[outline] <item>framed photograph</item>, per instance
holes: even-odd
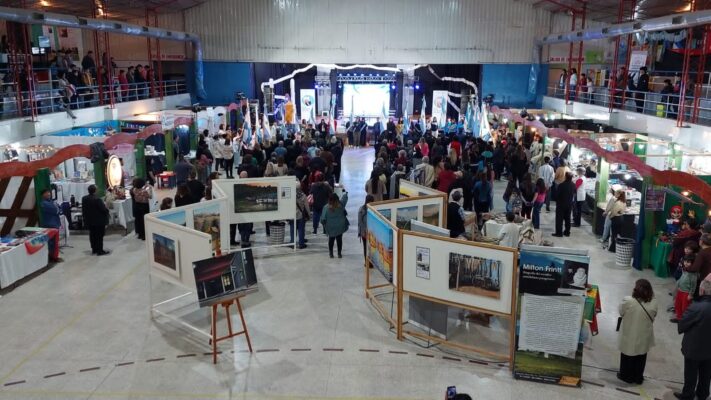
[[[431,249],[417,246],[416,249],[416,277],[430,280],[430,250]]]
[[[436,204],[429,205],[424,205],[422,215],[422,222],[432,225],[436,226],[440,226],[440,220],[439,222],[440,214],[440,206]]]
[[[193,272],[195,277],[196,289],[200,306],[205,307],[231,300],[240,295],[257,290],[257,279],[252,251],[247,249],[217,257],[193,262]]]
[[[392,227],[377,217],[375,211],[369,210],[367,211],[368,241],[367,252],[368,258],[375,268],[380,271],[389,282],[393,282],[393,264],[394,256],[393,239],[394,231]]]
[[[151,238],[152,252],[152,260],[151,264],[161,270],[179,279],[180,279],[180,263],[179,242],[175,239],[162,234],[153,233]]]
[[[220,203],[215,203],[210,205],[193,209],[193,224],[195,230],[209,234],[212,239],[212,254],[221,255],[221,243],[220,220]]]
[[[248,183],[237,183],[233,185],[234,205],[234,213],[248,213],[263,212],[278,211],[279,207],[278,201],[279,199],[279,186],[277,183],[257,182],[252,182]]]
[[[500,295],[501,261],[495,260],[468,255],[455,253],[449,253],[449,289],[477,296],[482,296],[499,299]]]
[[[404,207],[396,209],[396,225],[399,229],[403,229],[410,230],[410,220],[418,220],[418,206],[414,206],[410,207]]]
[[[161,220],[185,227],[186,225],[186,211],[177,211],[174,212],[157,215],[157,218]]]

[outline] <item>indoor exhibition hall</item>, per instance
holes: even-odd
[[[0,399],[291,400],[708,399],[711,380],[711,0],[0,0]]]

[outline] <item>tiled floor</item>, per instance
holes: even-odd
[[[641,387],[625,385],[614,378],[618,357],[614,327],[621,298],[630,292],[634,281],[641,276],[651,279],[663,309],[671,303],[671,281],[655,278],[650,271],[617,270],[612,255],[601,249],[588,224],[573,230],[572,237],[554,240],[558,246],[590,249],[591,255],[590,281],[601,287],[603,313],[599,315],[600,331],[585,349],[584,388],[572,389],[513,380],[507,367],[472,364],[466,356],[442,352],[436,348],[424,349],[411,342],[399,342],[363,295],[362,248],[355,233],[357,210],[363,200],[363,185],[371,170],[372,150],[347,150],[342,178],[351,195],[348,207],[351,228],[345,239],[344,259],[328,259],[325,236],[310,236],[309,248],[294,253],[286,249],[258,252],[257,265],[261,291],[243,300],[255,354],[248,354],[242,337],[222,344],[219,363],[213,367],[206,339],[162,318],[150,319],[150,304],[181,293],[180,289],[149,279],[145,244],[132,237],[108,236],[105,244],[113,254],[99,258],[88,255],[88,237],[71,236],[71,248],[62,249],[65,262],[0,298],[0,399],[341,399],[442,399],[446,386],[453,385],[479,399],[556,399],[671,398],[671,388],[678,388],[682,373],[680,338],[663,310],[654,326],[658,345],[650,352],[645,383]],[[191,303],[173,311],[205,327],[205,314]],[[553,213],[543,215],[542,231],[548,237],[552,231]],[[497,210],[502,208],[500,197],[504,185],[497,185]]]

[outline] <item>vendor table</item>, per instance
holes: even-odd
[[[88,194],[88,186],[95,184],[94,179],[87,181],[83,182],[63,181],[58,181],[54,182],[61,190],[62,195],[61,199],[57,199],[60,201],[70,201],[71,196],[74,195],[76,201],[81,202],[82,197]]]
[[[0,254],[0,288],[6,288],[19,280],[43,268],[48,265],[49,247],[46,243],[39,251],[29,255],[24,243],[16,246]]]
[[[126,199],[122,200],[115,200],[112,204],[112,208],[110,211],[113,217],[116,217],[112,220],[117,224],[128,230],[128,224],[134,222],[133,212],[132,207],[132,203],[131,199]]]
[[[654,269],[656,276],[664,278],[668,276],[668,270],[667,261],[668,257],[672,250],[672,244],[661,240],[660,238],[656,238],[654,242],[651,250],[650,261],[651,267]]]

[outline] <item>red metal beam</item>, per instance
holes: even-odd
[[[686,106],[685,102],[688,84],[689,82],[689,75],[691,60],[691,54],[693,39],[693,28],[688,28],[687,31],[686,43],[683,61],[682,73],[680,85],[679,100],[677,118],[677,127],[683,127],[685,122]],[[690,7],[690,11],[696,11],[696,7],[697,5],[695,0],[691,0]]]
[[[583,53],[584,41],[580,41],[578,51],[578,65],[577,63],[578,81],[581,77],[582,73],[582,65]],[[581,30],[585,29],[586,22],[586,18],[587,4],[583,3],[582,13],[581,18]],[[576,94],[575,98],[578,99],[579,97],[579,89],[581,86],[580,81],[576,86]]]

